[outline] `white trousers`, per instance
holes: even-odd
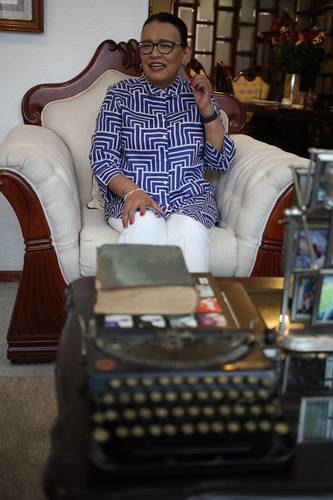
[[[149,210],[142,217],[138,211],[135,216],[135,220],[133,224],[124,229],[121,219],[110,217],[108,222],[111,227],[121,234],[117,243],[134,243],[164,245],[174,245],[178,246],[182,249],[187,267],[190,272],[208,272],[209,266],[209,237],[210,229],[207,229],[204,225],[188,216],[177,214],[173,214],[164,219],[155,215],[153,211]]]

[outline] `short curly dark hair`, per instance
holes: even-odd
[[[159,12],[148,17],[148,19],[144,22],[142,30],[146,27],[145,26],[153,22],[169,23],[175,26],[180,34],[182,46],[187,48],[187,40],[188,32],[187,27],[185,23],[182,19],[175,15],[167,12]]]

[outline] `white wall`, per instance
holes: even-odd
[[[65,81],[75,76],[87,65],[99,43],[109,38],[118,42],[132,38],[139,38],[141,27],[148,14],[148,0],[44,0],[44,33],[40,34],[20,33],[0,31],[0,110],[1,115],[0,128],[0,144],[11,128],[22,123],[20,108],[21,100],[26,91],[34,85],[40,83]],[[13,210],[4,197],[0,193],[0,270],[18,270],[22,268],[24,248],[20,229]]]

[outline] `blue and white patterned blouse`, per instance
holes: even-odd
[[[218,219],[218,211],[212,186],[204,178],[204,173],[207,168],[215,170],[228,170],[235,153],[234,143],[226,133],[222,152],[216,149],[206,141],[203,127],[190,84],[179,77],[167,89],[163,90],[152,84],[142,75],[141,77],[122,80],[109,88],[98,115],[96,129],[93,139],[90,157],[92,167],[105,201],[105,217],[121,217],[124,201],[107,188],[109,182],[116,174],[123,174],[148,193],[163,209],[166,217],[173,213],[188,215],[210,228],[215,225]]]

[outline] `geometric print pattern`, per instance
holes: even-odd
[[[121,217],[123,206],[123,200],[108,189],[108,183],[116,174],[123,174],[148,193],[163,209],[166,217],[174,212],[190,216],[209,228],[215,225],[218,219],[218,211],[212,186],[204,178],[205,169],[228,170],[235,153],[234,141],[225,133],[223,150],[219,151],[206,141],[203,127],[190,84],[179,77],[165,91],[152,84],[143,75],[136,79],[132,78],[120,81],[108,89],[98,115],[90,153],[90,159],[93,171],[105,200],[105,217]],[[218,112],[218,104],[213,100],[214,106]]]

